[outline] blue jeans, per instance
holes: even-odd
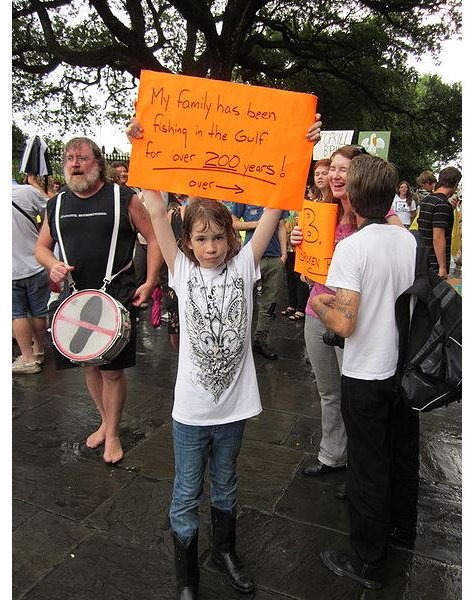
[[[173,420],[173,437],[175,461],[175,476],[170,514],[171,529],[183,543],[187,544],[195,534],[199,526],[198,509],[203,499],[204,472],[208,461],[211,483],[211,505],[220,510],[231,513],[236,508],[237,484],[236,466],[246,421],[244,420],[225,424],[209,426],[192,426],[182,424]]]

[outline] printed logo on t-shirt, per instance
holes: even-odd
[[[60,219],[73,218],[91,217],[100,216],[107,216],[108,212],[93,212],[91,213],[78,213],[60,214]]]
[[[406,202],[402,202],[398,201],[396,203],[396,207],[395,211],[398,212],[410,212],[410,209]]]
[[[247,331],[247,312],[244,294],[244,279],[240,276],[223,272],[204,287],[202,279],[195,271],[188,283],[188,293],[186,303],[186,323],[192,361],[195,368],[191,374],[193,383],[212,393],[214,403],[218,404],[223,392],[230,387],[243,357]]]

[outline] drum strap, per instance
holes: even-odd
[[[105,274],[102,286],[99,291],[105,292],[107,285],[116,277],[131,266],[132,260],[116,273],[112,275],[113,266],[117,242],[120,219],[120,187],[114,183],[114,221]],[[57,197],[55,215],[55,225],[57,233],[59,245],[64,262],[68,264],[60,228],[60,216],[59,218],[62,197],[65,192],[60,192]],[[73,293],[78,290],[70,272],[67,273],[68,283]]]

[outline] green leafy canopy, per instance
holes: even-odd
[[[108,121],[122,127],[132,113],[141,68],[178,73],[316,93],[318,98],[326,129],[388,129],[392,130],[391,157],[399,165],[404,177],[412,177],[435,162],[450,161],[461,149],[461,85],[449,86],[436,77],[420,77],[408,63],[408,57],[420,57],[427,52],[438,52],[442,41],[461,33],[461,0],[392,0],[196,0],[25,0],[13,0],[13,109],[35,123],[55,123],[63,133]]]

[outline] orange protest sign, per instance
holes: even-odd
[[[228,82],[142,70],[136,110],[137,118],[144,129],[144,138],[133,142],[129,171],[129,185],[211,198],[293,210],[300,210],[308,174],[313,145],[305,137],[308,127],[314,122],[317,99],[314,95],[273,89]]]
[[[299,224],[303,232],[303,241],[301,245],[296,247],[295,270],[316,282],[325,284],[329,266],[334,252],[335,242],[335,233],[337,222],[338,206],[334,204],[304,200],[299,220]]]

